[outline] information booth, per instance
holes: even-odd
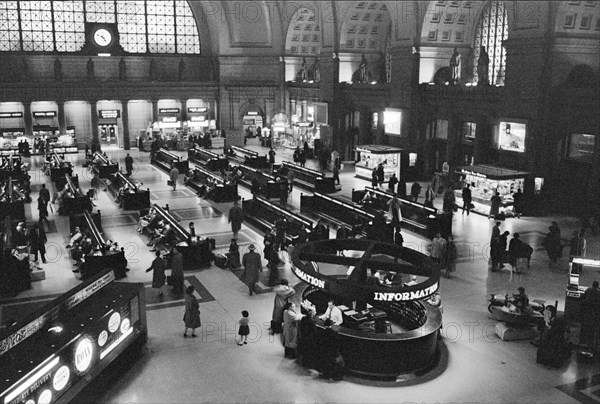
[[[116,276],[112,270],[106,270],[55,299],[2,331],[0,343],[0,401],[5,404],[28,403],[47,403],[76,401],[77,395],[99,375],[109,364],[126,356],[130,359],[129,353],[137,354],[147,339],[147,325],[145,307],[145,289],[143,284],[113,282]]]
[[[371,181],[373,169],[377,168],[380,163],[383,163],[386,183],[394,173],[400,180],[401,172],[401,155],[404,149],[381,145],[362,145],[355,148],[356,158],[355,173],[356,177],[362,178]]]
[[[292,252],[292,272],[305,283],[297,287],[302,296],[304,310],[311,304],[316,312],[314,330],[318,339],[327,340],[328,327],[333,329],[338,338],[340,353],[344,360],[348,372],[364,376],[393,379],[423,371],[434,366],[438,357],[437,341],[442,319],[436,292],[439,286],[439,271],[436,264],[429,258],[414,250],[376,241],[360,239],[334,239],[297,245]],[[329,326],[319,317],[326,311],[328,300],[333,300],[342,313],[344,322],[340,325]],[[403,283],[402,276],[418,275],[418,282],[409,286]],[[303,349],[316,351],[300,353],[320,356],[320,343]],[[336,251],[343,251],[345,255],[338,256]]]
[[[461,177],[461,189],[455,191],[456,201],[459,206],[463,206],[462,195],[462,189],[468,184],[470,185],[472,194],[473,212],[485,215],[489,214],[491,206],[491,198],[497,190],[502,200],[499,211],[509,217],[513,216],[513,195],[520,188],[526,198],[530,199],[535,193],[540,193],[543,182],[538,179],[534,180],[530,173],[526,172],[486,165],[470,165],[461,168],[455,172]]]
[[[582,315],[581,306],[582,299],[585,292],[597,278],[600,271],[600,260],[588,259],[580,257],[573,257],[569,265],[569,279],[566,291],[565,308],[565,317],[570,321],[577,322],[581,322]]]

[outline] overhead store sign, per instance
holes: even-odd
[[[33,112],[33,117],[38,118],[49,118],[56,117],[56,111],[35,111],[37,112]]]
[[[180,108],[162,108],[158,110],[160,114],[169,114],[180,113]]]
[[[254,111],[250,111],[246,114],[249,116],[257,116],[258,114],[258,112]]]
[[[0,118],[21,118],[23,117],[23,113],[21,112],[0,112]]]
[[[163,117],[162,120],[163,123],[176,123],[178,120],[178,118],[176,117]]]
[[[189,119],[193,122],[202,122],[206,120],[206,116],[204,115],[200,115],[202,116],[194,116]]]
[[[207,112],[207,107],[188,107],[187,109],[188,113],[203,113]]]
[[[120,118],[120,110],[100,110],[99,113],[99,117],[102,119],[113,119]]]

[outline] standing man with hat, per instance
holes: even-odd
[[[255,246],[251,243],[248,248],[249,252],[245,253],[242,259],[242,264],[244,268],[241,279],[249,288],[249,295],[253,295],[254,291],[254,286],[258,281],[259,276],[259,272],[262,272],[262,264],[260,256],[255,250]]]

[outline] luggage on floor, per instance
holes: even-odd
[[[227,268],[226,264],[227,260],[227,257],[221,254],[214,254],[214,264],[220,268],[225,269]]]

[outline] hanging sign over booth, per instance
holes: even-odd
[[[160,108],[159,111],[160,114],[179,114],[180,112],[180,108]]]
[[[0,119],[3,118],[21,118],[23,117],[23,113],[21,112],[0,112]]]
[[[187,110],[188,113],[206,113],[207,111],[207,107],[188,107]]]
[[[113,119],[120,118],[120,110],[99,110],[99,118],[104,119]]]
[[[36,118],[49,118],[56,117],[56,111],[35,111],[37,112],[33,112],[33,117]]]

